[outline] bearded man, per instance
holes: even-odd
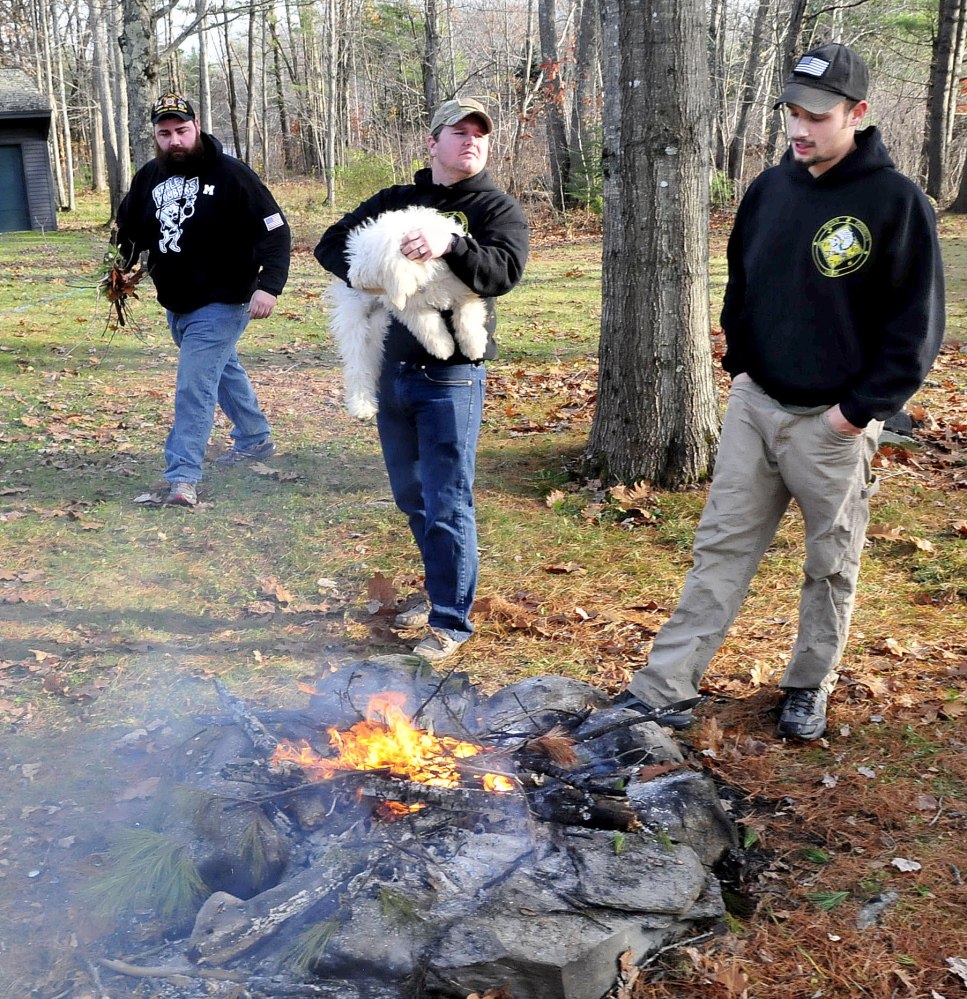
[[[140,253],[147,252],[147,266],[179,353],[173,424],[165,445],[166,479],[171,485],[167,503],[191,507],[198,503],[197,489],[217,403],[232,422],[233,449],[216,461],[222,465],[264,459],[276,451],[267,422],[235,347],[249,320],[266,318],[272,313],[288,277],[291,239],[289,226],[269,190],[249,167],[223,152],[218,139],[202,131],[191,104],[178,93],[166,93],[153,104],[151,114],[157,157],[138,171],[118,210],[116,244],[124,263],[130,267]]]

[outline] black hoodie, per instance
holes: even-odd
[[[773,399],[790,406],[840,405],[843,415],[856,427],[894,415],[920,386],[939,350],[944,331],[944,288],[941,256],[932,206],[915,184],[897,171],[875,127],[856,133],[857,149],[815,179],[788,151],[778,166],[765,171],[751,184],[739,208],[728,248],[729,277],[721,320],[728,344],[723,366],[733,376],[746,371]]]
[[[488,345],[484,357],[489,360],[497,355],[493,335],[497,321],[492,299],[511,291],[521,278],[528,254],[529,230],[522,210],[517,201],[496,187],[487,169],[450,186],[433,183],[431,169],[422,169],[416,173],[412,185],[396,185],[382,190],[335,223],[325,232],[315,250],[316,259],[327,270],[348,282],[348,262],[345,256],[346,241],[349,233],[360,224],[385,212],[414,206],[431,207],[462,222],[467,235],[456,240],[452,249],[442,257],[454,274],[476,294],[488,300]],[[385,343],[385,360],[453,364],[467,363],[467,359],[458,351],[444,363],[428,353],[404,325],[393,318]],[[449,321],[449,311],[442,314]]]
[[[238,304],[249,301],[256,288],[278,297],[285,285],[289,266],[291,237],[289,227],[271,193],[248,166],[223,152],[218,139],[201,132],[205,156],[197,176],[169,175],[156,159],[139,169],[118,211],[117,247],[128,262],[142,251],[148,251],[148,266],[161,305],[174,313],[186,313],[212,303]]]

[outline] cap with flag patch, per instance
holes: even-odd
[[[869,70],[865,61],[851,47],[838,43],[827,43],[802,56],[785,82],[784,90],[775,104],[774,109],[786,104],[796,105],[813,114],[824,114],[846,99],[857,101],[866,100],[869,87]]]
[[[182,95],[172,92],[168,92],[157,99],[151,109],[150,119],[152,124],[156,124],[164,118],[172,117],[185,121],[194,121],[196,116],[191,104]]]

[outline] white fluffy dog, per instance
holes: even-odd
[[[460,224],[432,208],[414,207],[386,212],[351,231],[347,240],[348,276],[353,288],[337,278],[328,289],[333,311],[331,328],[342,359],[347,409],[352,416],[369,420],[377,411],[377,384],[383,360],[383,344],[391,316],[403,323],[431,355],[446,360],[457,348],[440,313],[444,309],[452,309],[452,324],[461,352],[471,360],[481,359],[487,346],[486,303],[452,273],[445,262],[438,258],[425,262],[409,260],[402,252],[403,237],[414,229],[465,236]],[[356,289],[380,289],[376,294]]]

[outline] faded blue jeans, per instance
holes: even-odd
[[[174,422],[165,445],[166,470],[164,477],[170,482],[198,482],[202,477],[202,464],[214,421],[216,403],[234,424],[231,434],[237,448],[246,448],[262,442],[270,435],[269,423],[261,410],[247,374],[238,359],[236,345],[249,320],[248,303],[235,304],[213,303],[188,313],[166,312],[172,337],[180,352],[175,393]]]
[[[482,419],[486,374],[484,364],[417,364],[400,362],[384,364],[379,385],[378,432],[395,502],[406,517],[424,564],[426,592],[431,604],[430,627],[458,641],[465,641],[474,632],[468,617],[474,600],[478,573],[477,537],[473,491],[477,442]]]

